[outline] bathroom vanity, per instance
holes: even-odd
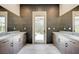
[[[26,32],[7,32],[5,33],[0,33],[0,54],[15,54],[19,52],[22,47],[26,44],[26,38],[27,40],[26,36]]]
[[[53,32],[53,42],[55,46],[59,49],[61,53],[66,54],[79,54],[79,33],[71,32]]]

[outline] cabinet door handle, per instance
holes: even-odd
[[[65,43],[65,47],[68,47],[68,43]]]
[[[75,44],[75,42],[71,42],[74,44]]]
[[[3,42],[1,43],[5,43],[7,42]]]
[[[5,43],[9,41],[4,41],[1,43]]]
[[[13,43],[11,43],[11,47],[13,47]]]
[[[74,45],[76,42],[69,41],[72,42]]]

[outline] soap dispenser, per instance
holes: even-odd
[[[16,29],[15,25],[13,29],[16,30]]]

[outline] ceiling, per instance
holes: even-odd
[[[60,13],[59,11],[59,16],[62,16],[63,15],[77,6],[79,5],[77,4],[61,4],[59,5],[59,9]],[[0,5],[10,11],[19,16],[20,16],[20,4],[0,4]]]

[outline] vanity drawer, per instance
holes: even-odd
[[[77,47],[79,47],[79,41],[78,41],[74,39],[69,41],[71,42],[71,43]]]

